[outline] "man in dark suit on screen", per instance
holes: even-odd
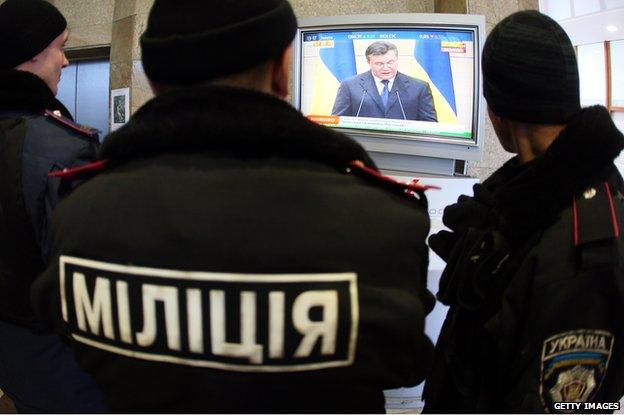
[[[430,88],[427,82],[419,80],[398,72],[398,51],[395,45],[389,42],[377,41],[370,45],[365,52],[370,71],[350,77],[341,83],[332,110],[332,115],[426,121],[437,122],[437,117]]]

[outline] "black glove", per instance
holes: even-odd
[[[477,183],[473,188],[475,197],[471,197],[464,195],[459,196],[457,203],[447,206],[444,211],[443,219],[443,223],[452,230],[458,233],[462,233],[469,228],[483,229],[492,223],[494,218],[492,211],[494,204],[494,197],[486,188]]]
[[[439,232],[430,236],[428,240],[428,243],[431,249],[443,260],[448,263],[449,256],[453,248],[457,241],[458,237],[457,233],[452,232],[445,230]]]

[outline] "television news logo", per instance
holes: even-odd
[[[575,411],[600,410],[620,410],[620,402],[555,402],[553,406],[554,410]]]

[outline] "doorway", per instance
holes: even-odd
[[[98,59],[96,60],[83,60],[71,63],[68,67],[64,68],[59,86],[57,97],[67,108],[77,123],[94,128],[100,131],[100,142],[109,133],[109,90],[110,62],[106,59]]]

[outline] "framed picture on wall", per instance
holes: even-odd
[[[130,113],[130,88],[123,88],[121,89],[115,89],[111,91],[110,108],[110,115],[111,131],[115,131],[129,121]]]

